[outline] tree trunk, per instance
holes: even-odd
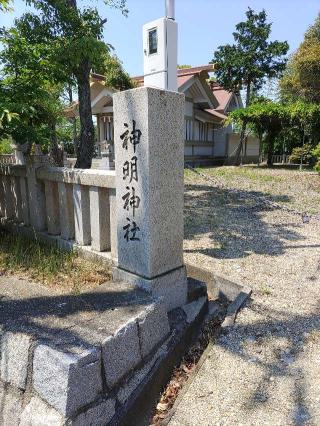
[[[259,134],[259,149],[258,164],[258,168],[260,165],[261,158],[262,146],[262,138]]]
[[[59,167],[63,167],[64,166],[63,161],[63,151],[59,146],[57,141],[56,128],[56,126],[54,122],[51,126],[51,138],[50,151],[50,155],[54,161],[55,165]]]
[[[90,78],[91,64],[88,59],[84,58],[75,72],[76,76],[78,88],[79,112],[81,129],[80,132],[80,139],[77,148],[77,160],[74,168],[79,168],[84,169],[91,168],[94,151],[94,127],[92,117],[90,89]],[[77,0],[66,0],[67,5],[77,10]]]
[[[75,167],[84,169],[91,168],[93,155],[94,155],[94,128],[92,116],[90,89],[90,78],[91,64],[85,58],[80,65],[76,75],[78,87],[79,109],[80,123],[81,125],[80,138],[77,155],[77,159]]]
[[[241,131],[239,144],[238,151],[236,156],[235,165],[239,165],[242,164],[243,149],[243,145],[245,138],[247,123],[243,122]],[[245,106],[246,108],[250,105],[251,95],[251,83],[252,82],[248,81],[246,91],[246,102]]]
[[[247,124],[246,122],[243,122],[241,131],[240,136],[239,146],[238,147],[236,156],[235,165],[239,165],[242,164],[243,148],[243,142],[244,144],[246,130]]]
[[[76,121],[76,117],[73,117],[71,118],[73,130],[73,140],[74,152],[75,156],[77,156],[78,146],[77,126]],[[69,100],[70,106],[73,102],[73,93],[71,85],[68,85],[67,91],[68,93]]]
[[[272,167],[273,165],[273,161],[274,143],[274,139],[273,134],[269,134],[266,138],[267,144],[267,165],[268,167]]]

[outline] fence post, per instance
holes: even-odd
[[[92,249],[100,252],[110,249],[110,213],[109,196],[108,189],[104,188],[96,187],[90,187],[90,203],[91,237],[92,241],[91,242]]]
[[[88,245],[91,243],[90,206],[89,189],[85,187],[78,184],[73,185],[73,192],[75,223],[75,239],[78,244],[83,245]]]
[[[73,206],[73,189],[72,185],[62,182],[58,183],[59,200],[60,218],[61,238],[68,240],[73,239],[75,235],[74,209]]]
[[[30,156],[27,160],[26,168],[27,176],[27,183],[29,198],[29,203],[30,223],[33,228],[37,231],[44,231],[46,228],[46,210],[45,197],[44,184],[38,180],[36,175],[37,169],[43,164]]]

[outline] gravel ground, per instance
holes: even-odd
[[[200,177],[188,172],[186,178],[186,224],[185,257],[187,261],[212,268],[219,275],[252,288],[253,294],[251,302],[239,314],[235,325],[227,334],[220,336],[194,381],[180,403],[169,425],[320,425],[320,235],[320,221],[312,220],[308,223],[303,223],[300,217],[281,210],[255,204],[251,197],[241,199],[229,193],[230,181],[227,189],[218,189]],[[291,184],[289,192],[296,206],[308,197],[310,206],[316,211],[320,210],[317,190],[309,196],[298,186],[294,193]],[[294,173],[288,172],[283,180],[282,194],[286,197],[286,183],[295,178]],[[243,188],[245,177],[234,183],[232,187]],[[273,197],[273,190],[269,188],[269,197]]]

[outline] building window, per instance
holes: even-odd
[[[149,32],[149,39],[148,37],[149,43],[149,55],[158,53],[157,52],[158,40],[157,33],[157,29],[151,29]]]

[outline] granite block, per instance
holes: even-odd
[[[167,314],[164,305],[160,303],[156,303],[152,306],[148,307],[144,313],[140,317],[138,321],[140,344],[142,358],[144,358],[150,354],[154,349],[157,345],[161,344],[163,340],[167,337],[170,332],[170,328]]]
[[[0,371],[2,380],[24,390],[26,387],[28,364],[29,352],[31,345],[31,337],[21,333],[6,332],[1,338],[1,367]]]
[[[109,399],[102,402],[95,406],[90,408],[84,412],[78,415],[74,420],[70,420],[67,422],[67,426],[106,426],[115,415],[115,399]]]
[[[117,220],[116,199],[116,190],[111,188],[109,190],[110,213],[110,235],[111,253],[112,259],[117,259],[118,254],[117,239]]]
[[[183,226],[184,180],[183,176],[184,164],[184,95],[148,87],[143,87],[114,94],[115,146],[117,197],[118,235],[118,263],[120,268],[146,278],[151,279],[183,265]]]
[[[182,308],[186,315],[187,316],[186,320],[189,324],[195,321],[206,302],[207,304],[207,297],[202,297],[197,300],[185,305]]]
[[[143,365],[143,367],[133,373],[120,388],[117,395],[117,398],[121,404],[125,404],[126,402],[135,391],[138,387],[144,381],[151,371],[154,366],[160,358],[164,357],[167,353],[166,349],[166,345],[162,345],[157,351],[154,355],[148,362]]]
[[[19,425],[24,426],[61,426],[64,424],[64,420],[62,416],[54,409],[46,405],[41,399],[37,397],[33,397],[24,409],[21,416],[21,420]]]
[[[129,373],[132,369],[138,365],[141,360],[138,331],[138,326],[136,321],[131,321],[119,330],[112,336],[109,337],[102,342],[102,357],[105,372],[106,382],[109,388],[111,388],[124,376]]]
[[[9,389],[11,390],[5,388],[4,384],[0,382],[0,424],[4,426],[16,426],[20,424],[20,418],[22,410],[22,406],[23,394],[17,390]]]
[[[153,297],[162,299],[167,311],[169,311],[175,308],[182,306],[187,303],[187,295],[188,291],[187,284],[186,267],[182,267],[153,279],[147,279],[123,270],[119,268],[113,268],[113,279],[117,281],[122,281],[130,283],[152,294]]]
[[[76,353],[72,353],[62,352],[56,349],[41,343],[35,350],[33,364],[33,386],[40,396],[64,416],[68,417],[74,415],[78,409],[94,401],[102,390],[101,365],[100,353],[95,349],[84,349]]]

